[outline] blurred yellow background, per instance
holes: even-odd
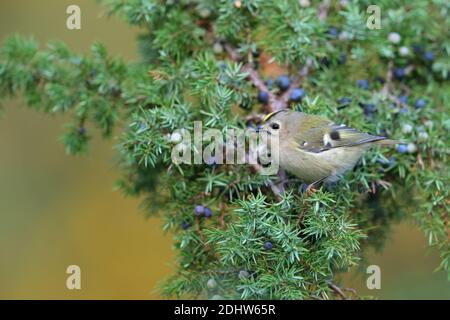
[[[161,229],[161,221],[153,218],[146,220],[139,210],[139,199],[124,198],[121,193],[113,190],[114,183],[120,174],[115,166],[113,145],[118,141],[102,141],[98,136],[94,139],[89,156],[77,157],[66,156],[62,144],[57,140],[63,130],[64,118],[52,118],[27,109],[21,99],[4,102],[5,111],[0,120],[0,298],[127,298],[147,299],[159,297],[154,290],[158,281],[171,272],[170,264],[173,259],[170,236],[164,236]],[[51,40],[64,40],[74,51],[87,52],[91,44],[96,41],[104,43],[113,55],[120,55],[129,60],[138,60],[135,38],[138,31],[127,26],[118,19],[105,17],[103,8],[94,0],[73,1],[51,0],[40,1],[22,0],[0,1],[0,40],[13,33],[35,36],[42,45]],[[70,291],[66,289],[66,267],[71,264],[80,265],[82,274],[82,291]],[[78,31],[66,30],[66,9],[69,4],[79,4],[82,14],[82,29]]]
[[[82,157],[65,156],[62,144],[56,139],[62,132],[63,118],[52,118],[27,109],[21,99],[4,102],[5,110],[0,119],[0,299],[152,299],[160,297],[155,288],[157,283],[173,271],[174,254],[171,249],[171,236],[162,234],[160,220],[156,218],[145,220],[138,207],[140,200],[125,198],[113,189],[114,182],[118,177],[113,147],[116,141],[101,141],[97,136],[92,143],[90,155]],[[86,52],[94,41],[102,41],[113,55],[119,55],[129,60],[138,60],[135,38],[139,30],[130,27],[116,18],[109,18],[104,15],[104,9],[95,0],[1,0],[0,5],[0,40],[13,33],[32,35],[43,44],[51,40],[63,40],[75,51]],[[381,298],[431,298],[450,299],[450,286],[443,272],[432,273],[439,262],[437,252],[427,249],[424,235],[411,223],[406,222],[393,227],[392,238],[387,244],[383,254],[370,253],[368,263],[380,265],[382,272],[382,290],[365,289],[365,276],[355,272],[346,277],[346,285],[356,288],[360,294],[377,296]],[[66,30],[66,7],[71,4],[80,5],[82,14],[82,29],[78,31]],[[82,273],[82,290],[66,290],[66,267],[72,264],[80,265]]]

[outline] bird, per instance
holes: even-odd
[[[322,183],[334,183],[341,179],[345,173],[353,168],[366,150],[375,145],[391,146],[400,142],[381,136],[373,135],[359,131],[345,125],[338,125],[332,121],[322,116],[308,114],[288,109],[281,109],[266,116],[256,131],[263,132],[278,139],[279,145],[279,166],[283,169],[297,177],[312,188]]]

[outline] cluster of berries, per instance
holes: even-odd
[[[194,209],[194,214],[199,217],[203,217],[208,218],[212,217],[213,213],[211,209],[202,205],[196,205]]]
[[[209,208],[202,205],[196,205],[194,208],[194,215],[197,217],[201,217],[208,218],[212,217],[213,213],[213,211]],[[182,223],[181,226],[183,230],[186,230],[191,227],[191,223],[187,221],[186,221]]]
[[[277,78],[275,82],[280,92],[285,92],[289,89],[291,85],[291,81],[288,76],[282,75]],[[292,102],[300,102],[306,95],[305,89],[299,88],[295,88],[290,92],[289,99]],[[266,91],[259,91],[257,98],[258,102],[266,105],[269,101],[269,93]],[[273,82],[270,78],[266,83],[269,90],[273,88]]]

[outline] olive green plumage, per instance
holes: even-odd
[[[322,181],[331,182],[339,180],[345,172],[352,169],[365,151],[373,145],[392,145],[398,142],[383,137],[367,134],[348,127],[344,125],[338,125],[323,117],[285,109],[268,115],[258,130],[267,132],[278,137],[279,141],[279,161],[280,167],[295,175],[307,183],[317,183]]]

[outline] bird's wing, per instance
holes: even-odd
[[[317,126],[317,122],[314,127],[308,129],[297,137],[298,146],[301,150],[317,153],[335,148],[344,147],[349,147],[382,140],[387,139],[384,137],[371,135],[343,125],[337,125],[333,123],[325,121]]]

